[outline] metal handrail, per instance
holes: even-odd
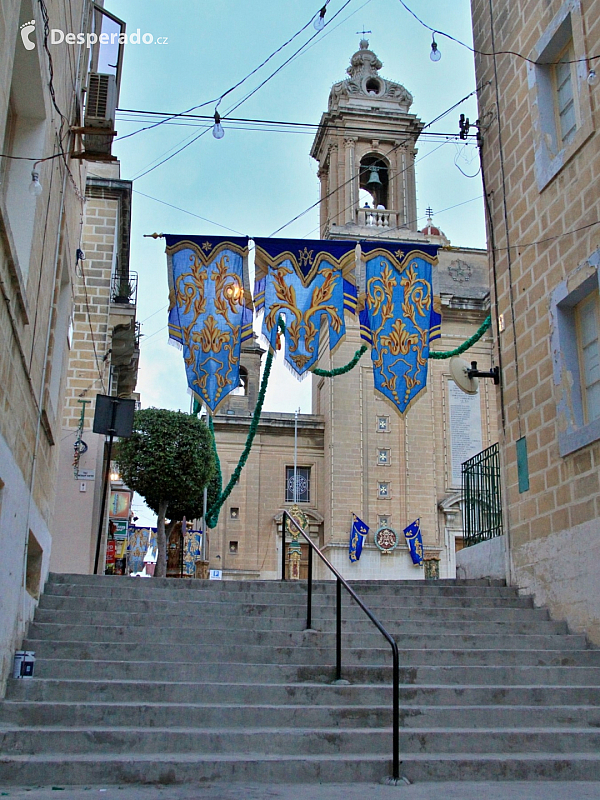
[[[354,600],[365,613],[389,643],[392,649],[393,666],[393,721],[392,781],[395,783],[401,780],[399,772],[400,767],[399,756],[399,656],[397,643],[373,613],[363,602],[349,584],[312,541],[309,536],[285,509],[282,516],[282,581],[286,580],[285,571],[286,519],[290,520],[309,545],[308,558],[307,626],[307,630],[311,630],[312,616],[312,555],[313,549],[329,569],[336,577],[336,680],[341,680],[341,636],[342,632],[341,611],[341,589],[342,585]]]

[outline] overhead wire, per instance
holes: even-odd
[[[283,225],[270,234],[269,238],[274,236],[283,230],[317,206],[330,197],[352,182],[356,180],[356,176],[352,176],[335,188]],[[479,92],[482,87],[490,82],[486,81],[460,100],[430,121],[424,125],[422,131],[430,127],[454,110],[471,97]],[[394,152],[412,140],[414,136],[410,135],[392,147],[387,155]]]
[[[496,51],[492,45],[492,51],[482,51],[476,49],[459,39],[437,28],[433,28],[421,19],[403,0],[398,0],[403,7],[410,14],[425,28],[434,34],[442,36],[460,45],[475,54],[488,57],[494,57],[500,55],[511,55],[520,58],[526,62],[540,66],[548,66],[559,63],[558,61],[543,62],[535,59],[530,58],[516,51],[506,50]],[[561,60],[560,63],[568,64],[573,63],[590,62],[600,58],[600,54],[584,58],[569,60]]]
[[[284,49],[308,27],[309,27],[315,16],[314,13],[309,21],[291,37],[284,43],[269,55],[266,59],[243,78],[219,96],[211,100],[192,107],[186,111],[177,114],[171,115],[170,119],[174,119],[197,109],[217,103],[217,107],[223,99],[255,74],[275,56]],[[133,136],[140,132],[154,128],[165,123],[167,119],[157,123],[117,138],[115,141],[119,141]]]
[[[317,30],[292,56],[285,61],[255,88],[237,103],[226,111],[220,118],[225,119],[227,114],[235,110],[243,104],[276,75],[297,55],[314,39],[322,32]],[[135,176],[132,180],[138,180],[156,169],[173,158],[207,133],[211,128],[207,128],[166,157]],[[325,25],[326,28],[337,17],[353,0],[346,0],[342,6]]]

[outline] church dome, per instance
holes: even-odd
[[[428,214],[427,223],[425,227],[420,231],[423,235],[428,236],[438,236],[445,237],[445,234],[436,226],[433,223],[430,209],[427,210]]]

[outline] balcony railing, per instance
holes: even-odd
[[[117,272],[113,276],[111,282],[111,302],[119,304],[126,304],[136,306],[137,300],[138,276],[136,272],[129,272],[125,274]]]
[[[398,227],[398,212],[393,210],[384,209],[366,208],[364,207],[356,209],[356,219],[357,225],[364,227],[372,227],[384,229],[387,228],[394,228]]]

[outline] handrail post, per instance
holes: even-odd
[[[336,586],[336,680],[341,680],[341,645],[342,627],[341,614],[342,596],[341,592],[342,586],[341,580],[337,577]]]
[[[399,739],[399,656],[397,644],[394,641],[394,647],[392,648],[393,662],[393,745],[392,776],[395,783],[399,782],[400,778]]]
[[[313,558],[312,547],[309,546],[308,551],[308,574],[307,597],[307,613],[306,626],[307,630],[311,630],[312,626],[312,591],[313,569]]]
[[[281,580],[284,581],[286,580],[285,569],[286,565],[285,550],[286,538],[286,534],[287,514],[284,510],[282,517],[282,557],[281,561],[282,571],[282,575]]]

